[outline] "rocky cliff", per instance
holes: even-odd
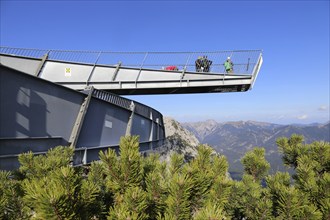
[[[165,142],[165,147],[164,147],[162,152],[161,153],[161,159],[164,160],[168,161],[171,155],[175,152],[181,154],[183,154],[186,161],[188,161],[193,158],[197,155],[197,147],[200,143],[193,133],[192,133],[183,127],[180,123],[176,121],[172,118],[166,117],[164,117],[165,132],[167,140]]]

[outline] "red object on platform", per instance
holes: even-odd
[[[172,70],[170,71],[178,70],[177,66],[168,66],[164,69],[167,70]]]

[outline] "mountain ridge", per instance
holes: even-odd
[[[240,162],[240,158],[248,151],[253,149],[255,147],[263,147],[266,151],[266,158],[270,163],[273,171],[286,171],[286,169],[283,165],[282,160],[282,156],[278,151],[276,143],[276,140],[281,137],[291,137],[293,134],[304,135],[305,144],[309,144],[315,141],[330,141],[330,124],[329,122],[322,124],[321,123],[304,125],[300,124],[283,125],[265,122],[251,121],[241,121],[217,122],[214,120],[205,120],[207,121],[193,122],[187,122],[181,123],[182,126],[194,134],[200,142],[202,144],[207,144],[213,147],[217,152],[225,155],[230,165],[231,171],[237,171],[241,172],[243,168]]]
[[[322,123],[300,124],[288,124],[284,125],[266,122],[248,120],[246,121],[235,121],[221,122],[217,122],[214,120],[210,119],[205,121],[191,122],[182,122],[181,125],[188,130],[193,133],[201,143],[205,137],[215,132],[220,128],[230,128],[230,127],[239,129],[240,127],[245,129],[249,128],[256,129],[258,125],[258,127],[264,130],[273,131],[279,131],[284,129],[289,130],[287,129],[297,130],[301,129],[305,130],[308,129],[312,129],[319,128],[317,129],[329,128],[330,122]],[[328,141],[329,139],[329,135],[323,137]]]

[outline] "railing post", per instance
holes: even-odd
[[[102,52],[99,52],[98,56],[97,57],[96,61],[95,61],[90,74],[89,75],[89,76],[86,82],[86,86],[90,85],[89,84],[89,82],[92,77],[94,71],[97,63]]]
[[[117,65],[117,66],[113,75],[112,80],[113,82],[115,80],[120,68],[122,64],[121,60]]]
[[[246,71],[248,72],[250,60],[250,58],[248,58],[248,61]]]
[[[84,148],[84,151],[82,160],[82,164],[85,165],[87,164],[87,151],[88,153],[87,148],[88,147]]]
[[[142,68],[148,55],[148,53],[147,51],[142,62],[140,68],[139,72],[135,81],[135,85],[136,85],[142,70]]]
[[[153,147],[153,133],[154,127],[153,116],[152,111],[150,111],[150,115],[149,118],[151,122],[151,127],[149,137],[149,145],[150,143],[149,149],[151,149],[152,151]]]
[[[133,101],[132,101],[130,106],[131,114],[128,121],[126,132],[126,136],[130,136],[131,134],[133,122],[135,109],[135,105]]]
[[[38,67],[38,68],[35,73],[35,76],[38,77],[39,77],[39,76],[44,65],[48,57],[48,55],[50,51],[47,51],[47,52],[42,58],[41,62]]]
[[[184,77],[184,75],[186,71],[187,66],[190,60],[192,54],[190,52],[190,55],[189,55],[185,65],[182,72],[181,77],[182,80]]]
[[[157,130],[157,140],[159,141],[160,136],[159,131],[160,133],[159,129],[160,125],[159,127],[159,118],[156,118]]]

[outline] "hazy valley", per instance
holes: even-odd
[[[306,145],[315,141],[330,141],[330,123],[305,125],[281,125],[269,123],[250,121],[244,121],[220,123],[213,120],[209,120],[200,122],[188,123],[180,123],[172,119],[165,118],[166,136],[169,137],[173,144],[179,144],[181,152],[185,152],[183,145],[188,143],[189,151],[193,153],[193,148],[198,145],[198,142],[202,144],[207,144],[213,147],[215,151],[226,156],[230,165],[229,170],[233,176],[238,175],[242,170],[242,166],[239,159],[248,151],[256,147],[264,147],[266,151],[266,158],[271,165],[270,173],[286,170],[281,159],[281,155],[278,151],[276,141],[279,137],[289,137],[293,134],[304,135]]]

